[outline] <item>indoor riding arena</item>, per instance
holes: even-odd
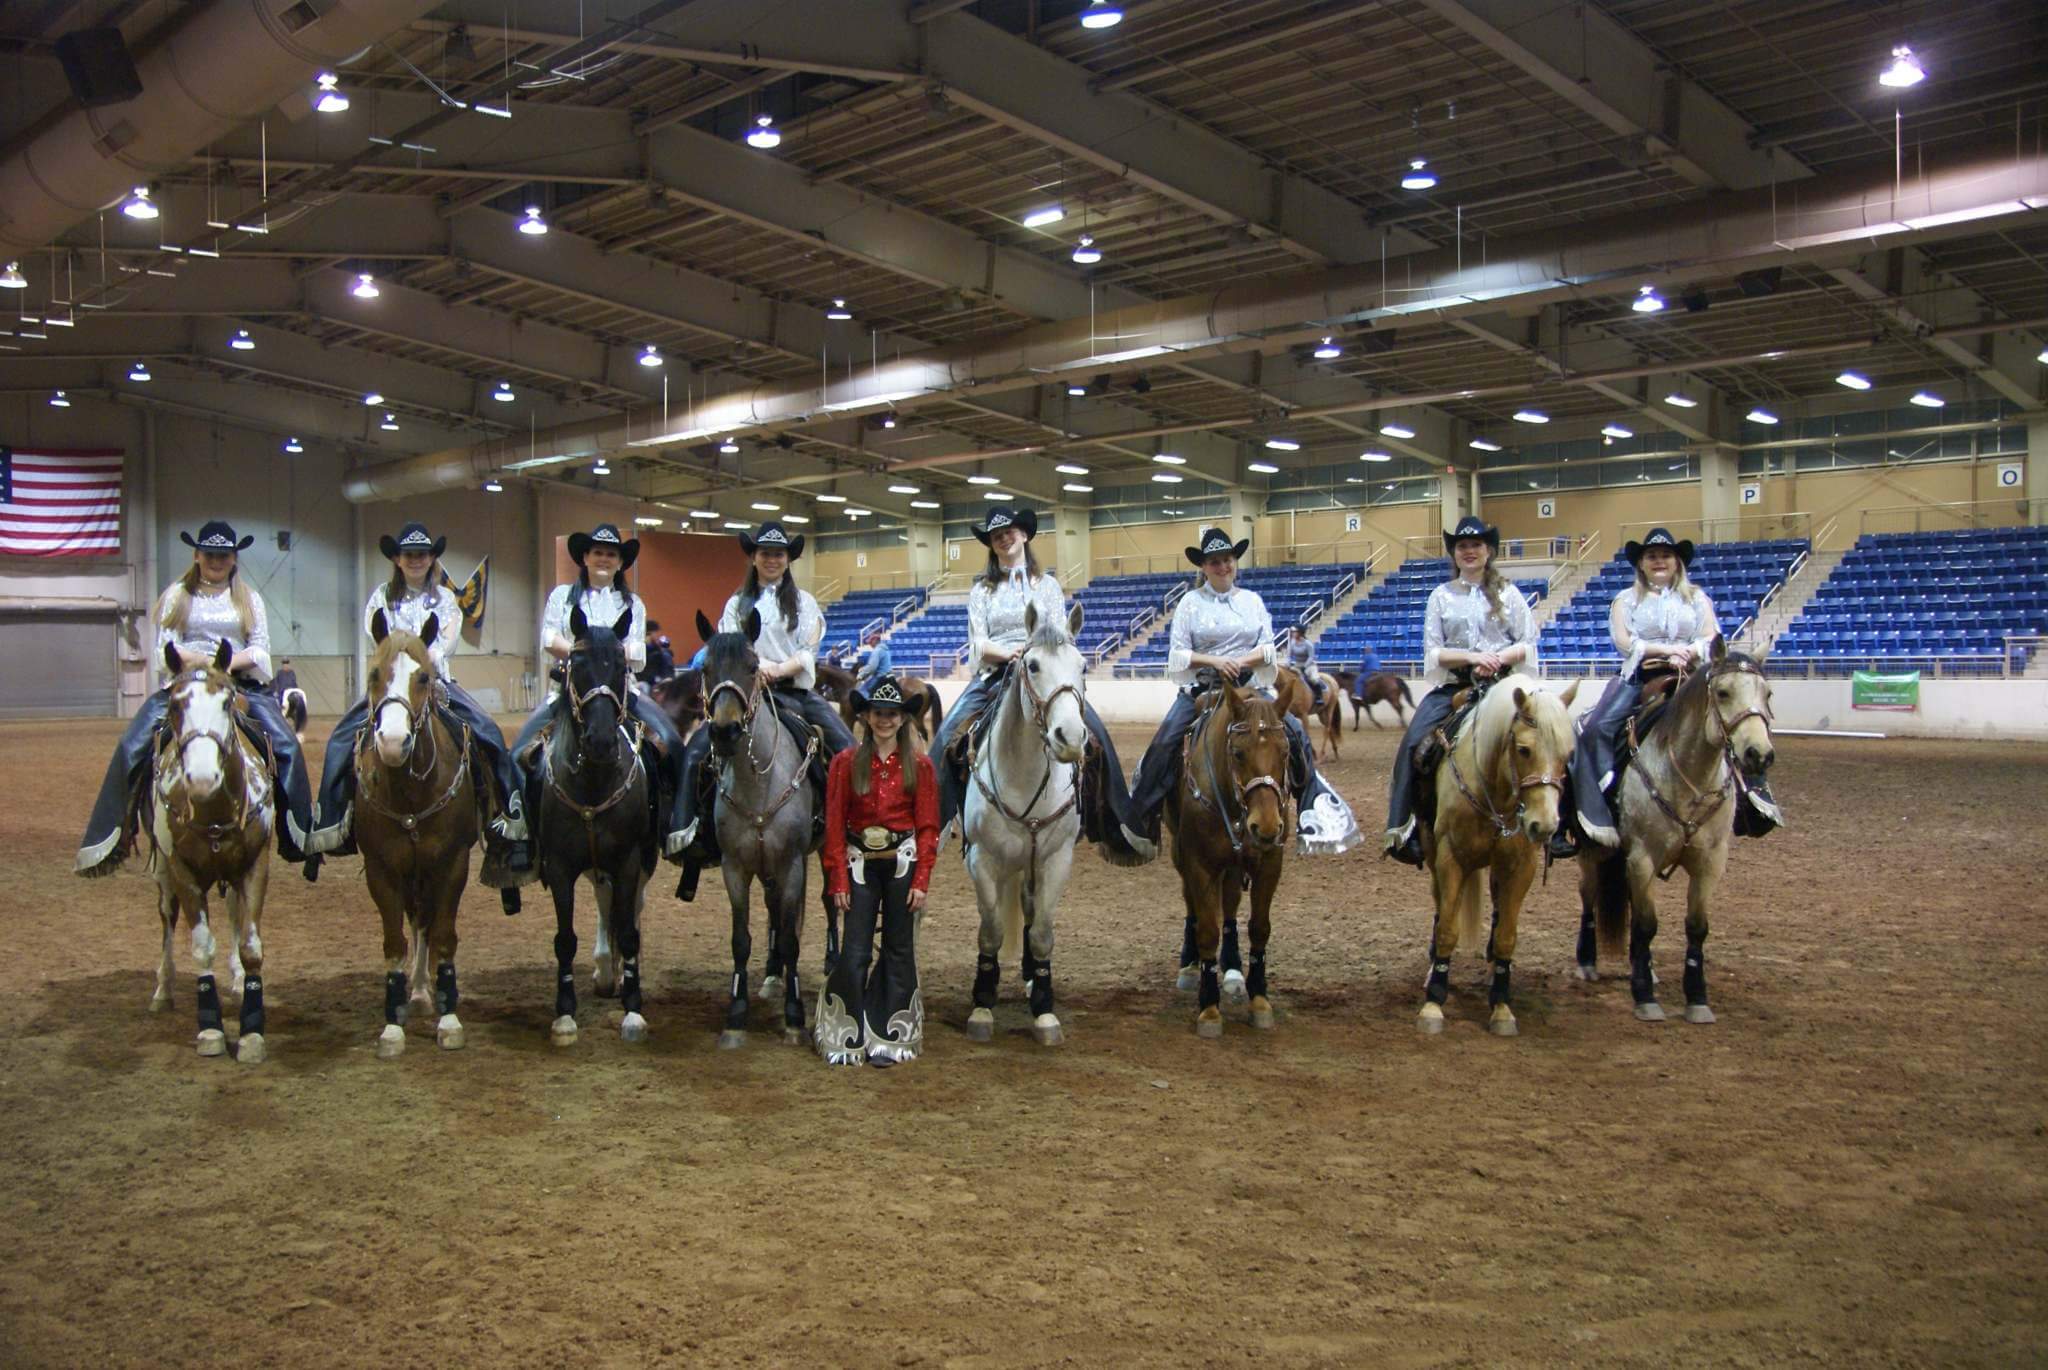
[[[2048,1054],[2034,1025],[2048,966],[2048,10],[2025,0],[520,0],[56,0],[0,7],[0,912],[13,962],[0,1041],[0,1364],[604,1365],[2019,1365],[2048,1356]]]

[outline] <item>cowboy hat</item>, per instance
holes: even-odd
[[[395,538],[390,535],[383,535],[380,540],[380,549],[387,559],[395,560],[404,552],[423,551],[438,559],[445,549],[447,540],[445,535],[437,539],[431,536],[423,523],[415,521],[406,524]]]
[[[750,558],[758,550],[783,550],[791,561],[801,558],[804,549],[805,535],[801,534],[790,536],[780,521],[770,520],[764,522],[755,534],[750,535],[744,531],[737,533],[738,540],[744,551]]]
[[[621,558],[621,570],[630,568],[636,559],[640,545],[638,538],[623,540],[616,525],[609,523],[597,525],[588,535],[579,532],[570,534],[567,541],[568,554],[581,567],[589,550],[594,546],[608,547],[618,552]]]
[[[250,547],[255,540],[253,535],[241,537],[238,542],[234,528],[224,520],[212,520],[202,525],[196,540],[191,533],[181,531],[180,538],[187,545],[203,552],[216,552],[237,553]]]
[[[1442,533],[1447,554],[1454,551],[1456,542],[1469,539],[1481,539],[1495,552],[1499,551],[1500,535],[1498,526],[1489,525],[1476,516],[1468,515],[1459,521],[1455,527]]]
[[[1228,552],[1234,558],[1241,560],[1249,546],[1249,538],[1242,539],[1233,544],[1225,531],[1217,528],[1208,528],[1203,531],[1198,546],[1185,548],[1184,552],[1191,564],[1200,567],[1209,557]]]
[[[993,534],[1004,528],[1013,526],[1021,529],[1026,542],[1035,538],[1038,522],[1035,510],[1006,506],[997,506],[989,511],[983,524],[971,528],[975,537],[984,545],[990,545]]]
[[[1665,548],[1673,551],[1683,565],[1689,567],[1695,555],[1695,544],[1689,540],[1678,540],[1665,528],[1660,526],[1652,529],[1642,542],[1629,541],[1625,544],[1624,551],[1625,556],[1632,566],[1639,566],[1642,557],[1646,551],[1655,548]]]
[[[906,699],[898,679],[892,674],[885,674],[866,692],[854,691],[851,696],[851,705],[856,715],[865,714],[870,708],[885,708],[908,712],[914,716],[921,714],[927,703],[927,697],[922,694]]]

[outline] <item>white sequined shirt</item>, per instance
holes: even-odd
[[[1426,679],[1434,686],[1449,682],[1452,672],[1441,664],[1441,654],[1446,649],[1471,653],[1500,652],[1518,644],[1526,650],[1518,665],[1527,675],[1537,673],[1537,633],[1528,601],[1512,582],[1504,583],[1500,590],[1501,611],[1494,613],[1482,587],[1457,578],[1438,586],[1430,595],[1426,608],[1424,631],[1424,666]]]
[[[163,608],[175,586],[158,601],[157,617],[159,628],[156,653],[159,671],[166,684],[172,678],[163,657],[163,647],[176,642],[182,655],[211,657],[224,640],[235,653],[247,652],[253,662],[247,674],[266,685],[273,676],[266,608],[263,596],[251,587],[252,627],[246,637],[231,594],[224,585],[217,593],[192,593],[184,628],[176,632],[162,624]]]
[[[626,660],[630,671],[636,673],[645,668],[645,606],[637,595],[623,594],[615,588],[592,586],[582,592],[581,604],[586,620],[609,627],[626,611],[630,599],[631,621],[624,642]],[[578,585],[572,582],[555,587],[546,601],[540,636],[543,659],[553,665],[547,647],[556,638],[572,643],[575,636],[569,626]]]
[[[983,648],[1020,648],[1029,639],[1025,623],[1027,608],[1035,603],[1041,620],[1065,618],[1065,593],[1056,576],[1042,572],[1034,582],[1023,567],[1008,571],[1000,583],[992,588],[983,577],[977,577],[970,590],[968,603],[969,663],[976,670],[992,669],[994,665],[983,658]]]
[[[1262,664],[1252,672],[1249,683],[1271,690],[1277,678],[1277,659],[1271,617],[1261,597],[1251,590],[1235,587],[1220,596],[1205,582],[1183,595],[1174,608],[1166,672],[1180,686],[1194,683],[1198,670],[1191,661],[1194,654],[1235,658],[1258,652]]]
[[[462,615],[453,595],[437,585],[431,591],[407,589],[395,605],[388,601],[388,582],[381,582],[374,588],[366,604],[363,621],[365,635],[374,637],[370,624],[379,610],[384,611],[388,629],[421,636],[428,617],[437,617],[435,639],[427,644],[428,652],[435,665],[445,675],[457,643]]]
[[[762,626],[753,647],[763,663],[779,663],[794,660],[802,664],[788,683],[806,691],[815,687],[816,652],[824,631],[824,619],[815,598],[807,591],[797,589],[798,618],[794,629],[787,625],[778,597],[779,582],[762,585],[757,602],[743,606],[741,594],[735,593],[728,601],[717,628],[722,632],[744,632],[744,619],[749,608],[759,608]]]
[[[1624,655],[1622,674],[1636,670],[1648,651],[1679,644],[1688,647],[1697,658],[1704,658],[1720,630],[1713,602],[1706,593],[1694,585],[1691,601],[1669,587],[1653,587],[1646,592],[1633,585],[1616,594],[1610,610],[1610,633],[1616,649]]]

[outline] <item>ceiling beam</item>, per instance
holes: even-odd
[[[1987,332],[1966,343],[1958,338],[1935,336],[1936,329],[1979,322],[1998,312],[1979,293],[1934,266],[1925,252],[1908,248],[1873,254],[1853,266],[1834,269],[1828,274],[1858,298],[1870,304],[1887,324],[2022,408],[2032,410],[2042,407],[2041,368],[2029,343],[2018,331]]]
[[[1596,372],[1632,367],[1647,361],[1632,345],[1581,325],[1563,325],[1554,306],[1524,320],[1497,318],[1452,320],[1453,326],[1465,334],[1509,354],[1522,357],[1549,374],[1563,379],[1575,373]],[[1703,405],[1696,411],[1677,410],[1652,403],[1641,389],[1641,380],[1614,382],[1584,382],[1584,387],[1613,401],[1618,408],[1699,443],[1728,442],[1727,436],[1713,432],[1711,415],[1720,412],[1722,405]],[[1683,364],[1670,366],[1674,376],[1688,370]]]

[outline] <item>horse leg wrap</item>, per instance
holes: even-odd
[[[1033,964],[1029,998],[1030,1009],[1034,1018],[1053,1012],[1054,996],[1050,961],[1038,961]]]
[[[1243,965],[1240,949],[1238,921],[1234,918],[1224,921],[1221,942],[1221,967],[1225,972],[1236,971],[1242,973]]]
[[[245,978],[239,1017],[240,1032],[244,1035],[262,1035],[265,1027],[265,1016],[261,976],[249,976]]]
[[[635,1013],[641,1011],[642,1003],[639,957],[635,955],[623,960],[620,990],[621,1007],[624,1012]]]
[[[1707,1001],[1703,948],[1696,945],[1688,948],[1684,963],[1683,982],[1685,998],[1688,1005],[1705,1005]]]
[[[211,973],[197,977],[196,994],[198,1027],[201,1031],[222,1029],[223,1021],[215,977]]]
[[[1198,995],[1198,1007],[1204,1011],[1220,1004],[1220,986],[1216,960],[1204,960],[1200,966],[1200,977]]]
[[[1656,1003],[1656,991],[1649,950],[1646,944],[1631,951],[1631,989],[1633,1000],[1638,1005]]]
[[[749,1012],[749,998],[747,986],[747,975],[744,965],[735,968],[730,987],[730,994],[725,1026],[728,1030],[745,1031]]]
[[[436,971],[435,1000],[437,1013],[442,1016],[453,1014],[457,1011],[459,998],[455,968],[451,962],[441,962]]]
[[[1197,922],[1193,915],[1189,915],[1185,918],[1183,943],[1178,965],[1185,966],[1195,964],[1198,955],[1196,946]]]
[[[1448,997],[1450,965],[1448,960],[1433,960],[1426,986],[1426,997],[1428,1001],[1440,1006],[1446,1002]]]
[[[1576,958],[1578,965],[1591,966],[1597,964],[1597,936],[1595,916],[1593,909],[1587,908],[1582,910],[1582,914],[1577,943]]]
[[[403,971],[387,972],[385,979],[385,1017],[388,1025],[400,1024],[407,1000],[407,977]]]
[[[1493,976],[1489,994],[1489,1006],[1497,1006],[1509,1003],[1511,995],[1511,961],[1495,959],[1493,963]]]
[[[1038,972],[1039,963],[1027,948],[1022,953],[1020,964],[1020,978],[1028,987],[1034,980]]]
[[[1263,953],[1254,953],[1250,960],[1247,975],[1247,994],[1254,998],[1264,996],[1268,993],[1266,978],[1266,959]]]
[[[992,1008],[996,1005],[1000,971],[999,963],[995,957],[983,955],[977,957],[977,970],[973,993],[973,1002],[976,1007]]]

